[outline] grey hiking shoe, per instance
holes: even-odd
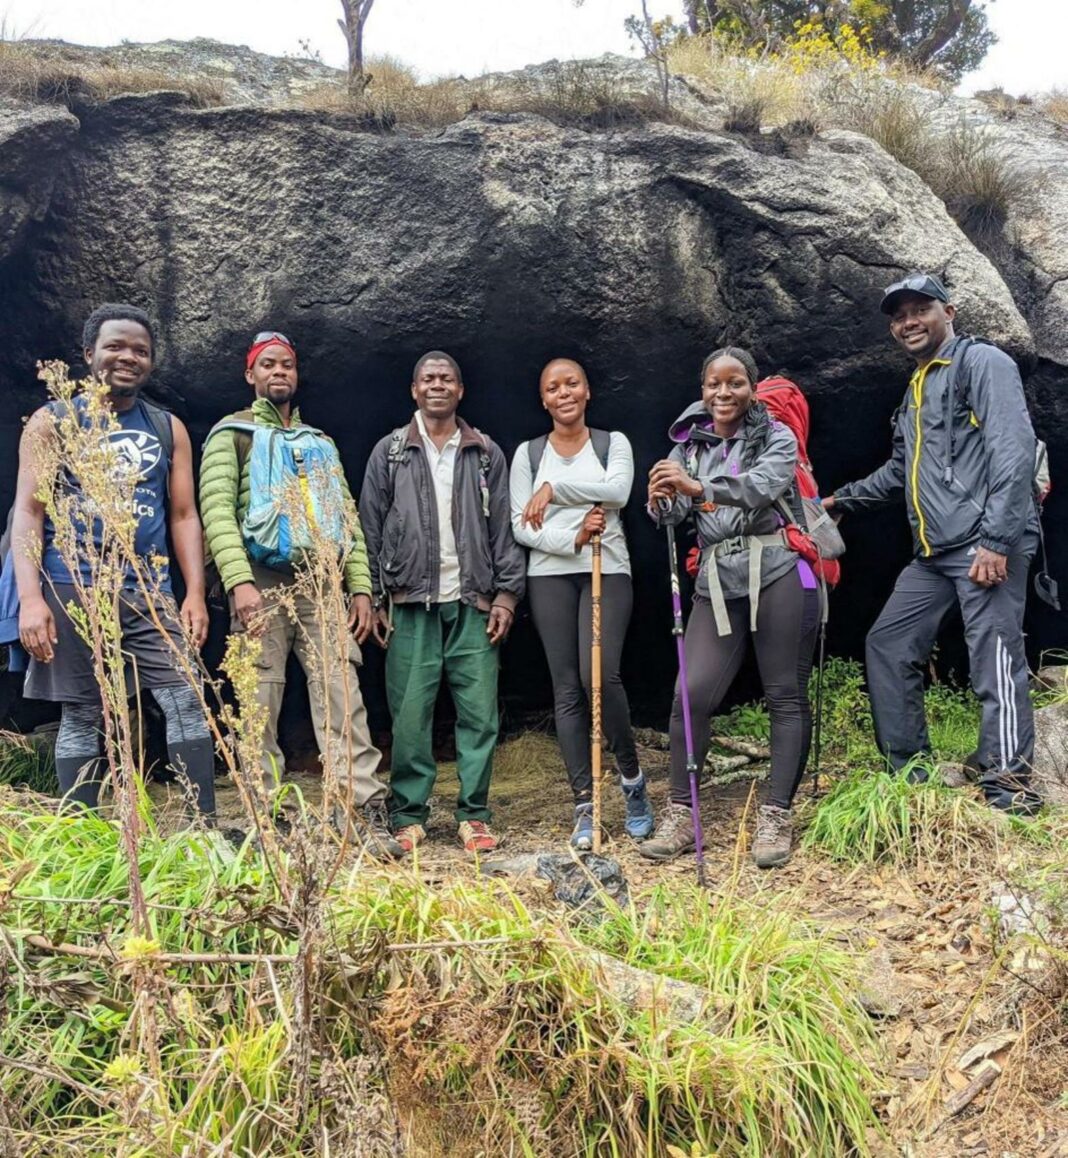
[[[669,801],[662,812],[660,822],[653,836],[639,845],[638,852],[644,858],[660,861],[669,861],[689,851],[695,851],[695,838],[693,820],[689,806]]]
[[[371,852],[388,859],[398,859],[404,855],[404,849],[394,838],[390,829],[389,816],[385,801],[370,801],[363,807],[364,833],[364,842]]]
[[[755,836],[752,851],[753,860],[758,867],[767,868],[778,866],[789,860],[792,846],[792,816],[790,811],[774,805],[761,805],[758,810]]]
[[[388,812],[384,801],[370,801],[362,808],[362,824],[358,821],[353,824],[353,831],[356,840],[373,855],[382,859],[399,859],[405,855],[405,850],[390,832]],[[343,835],[345,831],[345,817],[341,808],[335,806],[333,816],[334,827]]]

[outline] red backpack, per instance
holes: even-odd
[[[795,436],[798,446],[798,459],[795,471],[795,482],[800,497],[808,499],[819,499],[820,493],[807,449],[807,439],[810,427],[810,414],[807,400],[799,387],[793,381],[781,376],[773,376],[758,382],[756,389],[757,399],[766,406],[772,418],[787,426]],[[820,558],[812,564],[814,572],[831,587],[836,586],[841,579],[841,565],[837,559]]]
[[[798,459],[795,471],[795,484],[800,497],[808,499],[818,499],[820,494],[807,450],[807,439],[810,423],[809,407],[803,392],[795,383],[782,376],[773,376],[759,382],[756,387],[757,399],[766,406],[772,418],[788,427],[795,436],[798,446]],[[793,523],[786,528],[791,547],[806,558],[818,578],[822,578],[829,588],[836,586],[841,576],[841,566],[837,559],[818,557],[807,548],[805,529]],[[692,576],[696,574],[700,555],[700,549],[695,547],[687,561],[687,570]]]

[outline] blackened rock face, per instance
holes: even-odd
[[[299,349],[301,412],[337,438],[355,492],[373,442],[409,417],[411,367],[425,349],[443,348],[459,360],[466,384],[462,414],[511,452],[547,427],[537,393],[538,371],[554,355],[574,356],[586,366],[592,387],[591,424],[626,432],[634,445],[638,475],[630,514],[636,597],[626,672],[635,701],[665,707],[673,677],[665,546],[641,511],[644,473],[667,449],[667,424],[695,397],[702,356],[724,342],[750,347],[764,372],[785,371],[805,388],[813,407],[812,456],[825,489],[875,468],[889,450],[889,418],[904,389],[909,367],[889,339],[878,305],[881,287],[915,267],[933,268],[952,285],[968,330],[985,334],[1026,360],[1032,353],[1031,335],[997,272],[959,231],[923,182],[863,137],[838,131],[784,148],[660,124],[607,135],[560,129],[535,116],[477,114],[432,136],[373,136],[342,116],[251,108],[193,111],[172,95],[121,98],[81,113],[77,132],[13,172],[0,162],[0,208],[35,190],[34,214],[0,216],[0,286],[4,307],[5,498],[11,494],[18,420],[40,399],[32,371],[37,358],[62,356],[77,363],[81,321],[100,300],[127,300],[148,308],[161,326],[154,394],[188,422],[196,446],[217,418],[248,402],[241,361],[251,333],[268,327],[285,331]],[[909,550],[903,510],[851,522],[843,588],[835,598],[832,642],[855,652]],[[546,703],[544,662],[530,626],[521,622],[505,659],[505,688],[523,704]],[[6,147],[0,109],[0,160]]]

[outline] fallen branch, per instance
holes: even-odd
[[[770,748],[753,740],[738,737],[714,735],[711,742],[716,746],[740,754],[755,760],[770,760]]]
[[[160,953],[145,954],[151,960],[167,964],[291,964],[297,961],[297,954],[203,952],[199,953]],[[65,943],[53,944],[42,936],[31,934],[22,938],[27,945],[41,952],[59,956],[71,956],[117,964],[127,964],[129,959],[119,957],[108,950]],[[520,938],[501,936],[492,938],[462,941],[458,940],[392,944],[382,946],[384,951],[393,953],[426,950],[436,951],[477,947],[508,943],[518,943]],[[352,963],[355,959],[341,954],[337,960],[342,964]]]
[[[946,1117],[950,1118],[959,1114],[983,1091],[989,1087],[995,1082],[1002,1072],[1001,1065],[988,1058],[979,1069],[974,1077],[965,1088],[948,1098],[945,1103]]]

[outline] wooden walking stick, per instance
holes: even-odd
[[[592,535],[590,542],[592,558],[591,595],[592,628],[591,633],[591,761],[593,788],[593,853],[600,854],[601,848],[602,731],[601,598],[601,535]]]

